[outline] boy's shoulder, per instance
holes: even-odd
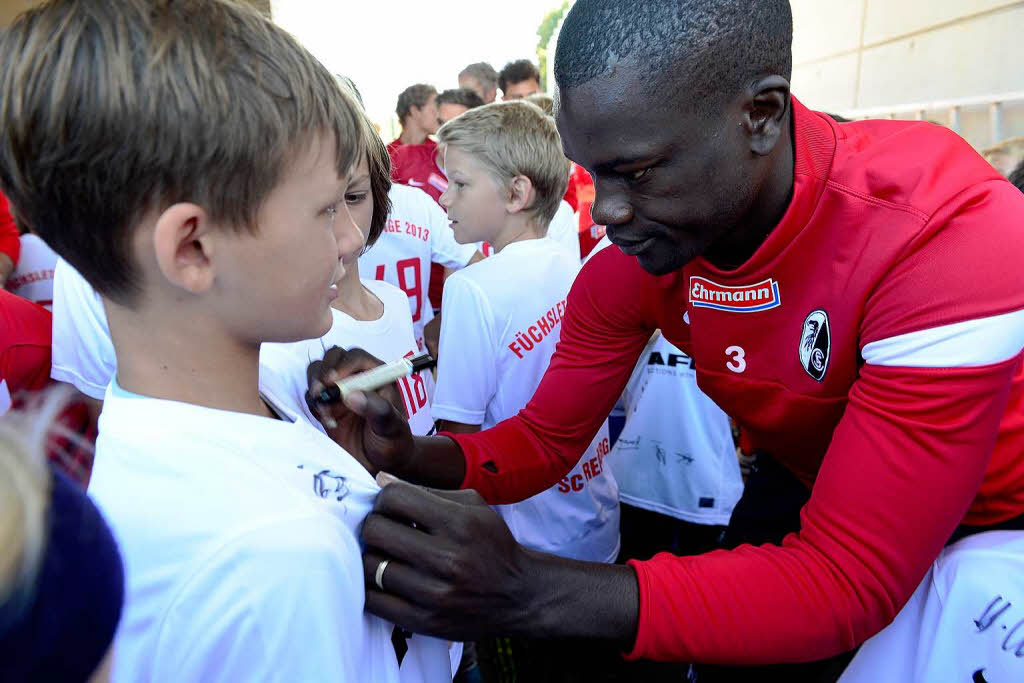
[[[556,242],[548,237],[511,243],[493,255],[470,265],[452,274],[449,278],[461,275],[472,280],[482,287],[498,286],[501,290],[516,289],[527,290],[529,285],[545,283],[552,280],[561,281],[567,278],[571,281],[579,270],[579,264]]]

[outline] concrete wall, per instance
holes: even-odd
[[[791,0],[794,16],[794,93],[812,108],[844,113],[880,107],[897,109],[901,105],[1024,91],[1024,0]],[[961,132],[974,146],[983,147],[993,144],[988,110],[983,105],[962,111]],[[1002,138],[1024,135],[1024,101],[1003,105]],[[948,124],[948,109],[925,111],[926,118]],[[911,118],[915,112],[903,111],[896,116]]]

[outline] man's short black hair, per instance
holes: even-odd
[[[634,0],[626,4],[618,0],[578,0],[570,10],[559,34],[554,67],[555,80],[560,90],[564,91],[606,74],[624,63],[639,66],[645,94],[674,96],[685,83],[681,95],[691,100],[719,100],[740,91],[760,76],[777,74],[789,79],[792,71],[792,13],[788,0]]]
[[[515,84],[532,79],[540,83],[540,73],[537,67],[528,59],[522,59],[507,63],[498,75],[498,84],[503,93],[507,92],[508,87]]]
[[[1012,183],[1024,193],[1024,160],[1022,160],[1010,174],[1008,177],[1011,183]]]
[[[472,109],[484,105],[483,99],[473,90],[466,88],[457,88],[443,91],[436,99],[436,103],[439,107],[443,104],[454,104],[464,106],[468,109]]]

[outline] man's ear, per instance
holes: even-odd
[[[744,108],[743,126],[750,140],[750,148],[753,153],[762,156],[767,156],[773,151],[789,121],[790,103],[790,83],[780,75],[772,75],[759,80],[751,87],[750,96]]]
[[[523,175],[517,175],[513,179],[509,186],[508,197],[506,204],[506,211],[511,214],[518,213],[527,209],[532,208],[536,200],[536,192],[531,180],[527,177]]]
[[[205,211],[198,205],[190,203],[178,203],[167,208],[158,216],[153,235],[154,248],[159,270],[168,281],[192,293],[203,293],[212,286],[215,274],[211,258],[213,253],[212,226]]]

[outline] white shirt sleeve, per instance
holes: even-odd
[[[98,400],[103,400],[106,388],[116,372],[116,358],[102,301],[90,284],[64,259],[59,259],[55,268],[53,290],[52,355],[51,378],[73,385],[86,395]]]
[[[432,411],[434,418],[460,422],[466,424],[484,424],[487,406],[496,392],[497,363],[496,352],[497,336],[494,326],[493,314],[487,298],[477,285],[460,273],[454,273],[446,282],[443,295],[437,386]]]
[[[424,221],[430,232],[429,238],[431,251],[431,261],[448,268],[459,269],[467,265],[477,251],[476,244],[461,245],[455,240],[454,233],[443,210],[425,193],[421,193],[425,199],[421,200],[424,212]]]
[[[181,591],[162,624],[152,624],[161,631],[152,663],[152,681],[342,681],[355,682],[372,680],[363,615],[364,586],[360,551],[354,536],[336,520],[305,518],[287,521],[253,530],[221,549]]]

